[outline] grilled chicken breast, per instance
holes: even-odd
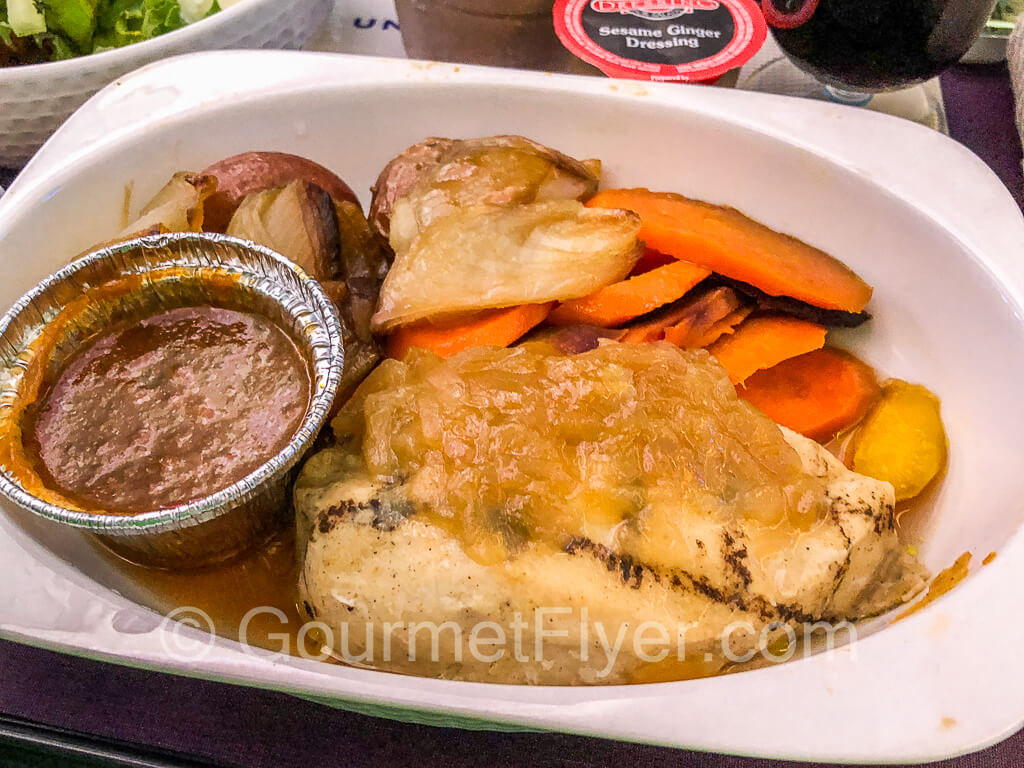
[[[605,684],[675,679],[714,674],[766,647],[781,649],[815,622],[853,620],[881,613],[911,598],[925,584],[925,573],[895,535],[892,486],[851,472],[818,444],[784,429],[778,445],[795,450],[798,472],[824,506],[807,521],[714,515],[688,495],[686,485],[699,479],[681,472],[677,494],[644,495],[642,510],[609,527],[584,515],[555,536],[528,536],[500,516],[493,523],[509,545],[503,557],[485,557],[475,541],[424,506],[423,476],[413,471],[381,475],[368,471],[366,455],[371,435],[341,436],[341,442],[311,457],[302,471],[295,490],[300,552],[300,604],[322,627],[328,648],[347,662],[407,673],[475,681],[546,684]],[[735,410],[729,429],[737,430],[737,417],[768,421],[717,384],[720,368],[706,357],[664,349],[650,353],[613,344],[599,361],[608,368],[651,354],[651,366],[685,366],[706,378],[689,380],[692,387],[713,387],[703,395]],[[602,381],[604,399],[627,398],[636,413],[653,386],[638,366],[620,381]],[[388,392],[411,382],[396,362],[370,389]],[[506,398],[516,379],[503,379],[503,411],[515,411]],[[346,416],[369,408],[358,392]],[[427,378],[437,380],[445,364],[438,361]],[[474,399],[471,377],[459,397]],[[638,383],[631,395],[620,392],[625,380]],[[647,430],[643,439],[653,444],[664,438]],[[352,425],[342,413],[335,430]],[[557,385],[543,380],[536,392]],[[758,422],[757,429],[782,429]],[[393,419],[388,430],[402,432]]]

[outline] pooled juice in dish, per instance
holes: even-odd
[[[44,483],[84,509],[127,514],[172,507],[206,497],[242,479],[282,450],[296,433],[310,400],[309,374],[303,358],[288,335],[268,319],[256,314],[211,306],[189,306],[161,312],[121,324],[88,340],[63,366],[39,400],[29,410],[24,427],[24,445]]]
[[[149,568],[128,562],[111,553],[105,553],[113,566],[128,577],[144,594],[142,602],[163,615],[186,607],[202,611],[209,619],[211,626],[205,627],[222,637],[275,652],[324,660],[330,659],[322,650],[314,633],[302,632],[303,623],[296,605],[296,588],[298,577],[293,529],[289,527],[262,545],[227,562],[203,568],[177,571]]]

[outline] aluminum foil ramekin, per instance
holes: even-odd
[[[26,369],[35,354],[33,343],[66,305],[92,290],[99,298],[76,316],[75,329],[62,335],[47,364],[58,367],[81,338],[113,323],[121,316],[132,316],[148,309],[169,309],[211,298],[215,303],[259,313],[278,323],[294,340],[311,370],[311,400],[299,429],[284,450],[243,479],[210,496],[177,507],[131,515],[97,514],[73,510],[44,501],[26,490],[9,467],[0,466],[0,494],[40,517],[93,533],[118,554],[138,563],[165,568],[196,567],[222,561],[266,539],[286,522],[291,508],[290,489],[295,469],[328,417],[341,375],[343,356],[341,322],[334,306],[319,284],[291,262],[267,248],[222,235],[185,233],[143,237],[98,250],[75,261],[41,282],[0,318],[0,422],[9,417]],[[140,276],[139,288],[115,300],[94,291],[100,285]],[[225,295],[223,283],[231,283],[230,295]]]

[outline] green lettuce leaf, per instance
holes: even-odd
[[[47,37],[45,48],[50,51],[50,61],[56,61],[74,58],[79,54],[68,40],[59,35],[52,34]]]
[[[13,32],[10,26],[7,22],[7,15],[6,4],[4,0],[0,0],[0,44],[9,48],[13,47]]]
[[[5,0],[0,0],[0,66],[37,63],[45,61],[56,61],[75,57],[79,53],[72,43],[59,34],[51,32],[22,37],[16,35],[8,22],[6,4]]]
[[[185,26],[177,0],[111,0],[107,2],[102,2],[98,8],[98,23],[95,38],[95,47],[99,50],[119,47],[149,39]]]
[[[10,27],[7,16],[7,0],[0,0],[0,66],[10,63],[31,63],[48,60],[55,61],[91,53],[96,53],[143,41],[186,26],[178,0],[36,0],[40,6],[47,9],[48,17],[55,23],[47,33],[19,39]],[[59,23],[81,15],[83,24],[70,25],[75,29],[64,29]],[[213,0],[206,17],[218,12],[222,9],[217,0]],[[65,12],[65,6],[73,8],[82,7],[83,13],[73,14]],[[90,16],[95,8],[95,31],[93,34]],[[72,32],[78,32],[80,40],[76,43]],[[84,23],[89,22],[87,30]]]
[[[96,25],[96,8],[98,0],[36,0],[45,12],[48,33],[56,34],[70,41],[79,53],[89,53],[92,49],[92,40]]]

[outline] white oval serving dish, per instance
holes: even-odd
[[[1020,534],[1024,480],[1017,457],[1024,421],[1018,395],[1024,367],[1024,221],[1009,193],[979,159],[948,138],[910,122],[838,105],[698,86],[656,85],[322,54],[233,52],[194,55],[151,65],[101,92],[60,129],[0,200],[0,305],[5,307],[70,256],[119,231],[126,185],[132,185],[134,211],[177,170],[202,168],[213,160],[251,148],[303,154],[339,172],[368,202],[368,188],[387,159],[424,136],[521,133],[572,154],[604,160],[607,183],[650,186],[731,205],[836,254],[876,286],[873,324],[843,339],[883,371],[925,383],[941,394],[951,445],[950,469],[923,531],[922,558],[935,573],[967,550],[974,554],[970,575],[959,588],[895,625],[888,616],[862,627],[858,642],[789,663],[722,677],[674,683],[600,688],[532,688],[418,679],[270,655],[170,623],[135,602],[141,596],[77,532],[51,529],[7,506],[0,516],[0,632],[4,637],[113,661],[285,691],[360,711],[463,727],[542,728],[714,751],[826,761],[921,762],[980,748],[1013,733],[1024,723],[1024,662],[1014,645],[1024,633],[1024,616],[1017,604],[1024,581],[1024,538]]]

